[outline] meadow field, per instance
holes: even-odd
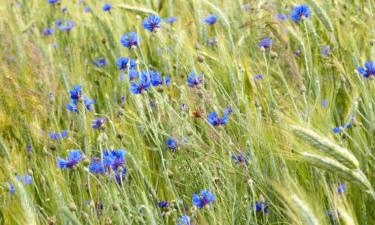
[[[93,0],[0,0],[0,224],[11,225],[79,225],[113,224],[158,225],[375,225],[375,0]]]

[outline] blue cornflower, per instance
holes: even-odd
[[[120,57],[119,59],[118,57],[116,64],[119,70],[126,70],[128,67],[129,60],[128,58]]]
[[[66,138],[68,134],[67,130],[65,130],[60,133],[50,132],[49,135],[50,139],[54,141],[60,141],[62,139]]]
[[[139,71],[135,69],[131,69],[130,71],[129,69],[129,80],[131,81],[139,77],[140,75]]]
[[[203,82],[202,74],[198,74],[200,75],[198,77],[194,70],[193,69],[189,75],[187,79],[188,85],[190,87],[194,87],[198,85]]]
[[[347,184],[343,183],[337,188],[337,192],[340,194],[345,192],[346,190],[346,185]]]
[[[86,6],[84,8],[84,12],[87,13],[91,12],[91,11],[90,7]]]
[[[69,91],[71,100],[75,100],[77,101],[81,100],[82,96],[82,86],[80,85],[75,85],[72,90]]]
[[[222,118],[219,118],[216,112],[211,112],[207,117],[208,122],[212,125],[215,126],[226,125],[228,123],[229,117],[229,115],[233,112],[225,110]]]
[[[139,84],[135,83],[136,82],[131,82],[130,87],[130,91],[134,94],[141,94],[143,90],[148,90],[150,88],[151,84],[150,79],[147,73],[148,72],[142,72],[139,78]]]
[[[167,86],[169,86],[171,82],[171,77],[169,76],[165,76],[164,79],[164,84]]]
[[[55,4],[59,3],[60,0],[48,0],[48,3],[51,4]]]
[[[32,145],[30,144],[29,143],[26,147],[27,153],[31,153],[32,151]]]
[[[215,201],[215,196],[210,192],[206,190],[202,190],[199,196],[196,192],[193,196],[192,199],[193,206],[194,205],[200,209],[210,204]]]
[[[320,53],[322,55],[320,56],[327,57],[331,54],[331,50],[330,46],[326,45],[324,47],[323,45],[320,49]]]
[[[138,46],[140,40],[138,36],[135,32],[130,32],[128,33],[123,35],[120,39],[121,44],[125,47],[129,48],[130,49]]]
[[[53,34],[54,30],[50,28],[46,28],[43,32],[44,37],[45,36],[49,36]]]
[[[98,158],[94,157],[91,161],[89,167],[89,171],[92,173],[101,174],[105,173],[105,169],[103,161]]]
[[[10,194],[14,194],[16,190],[15,191],[15,186],[13,184],[9,183],[9,190]]]
[[[25,175],[23,178],[23,183],[26,185],[32,184],[33,182],[33,177],[30,175]]]
[[[67,20],[66,22],[65,20],[65,24],[61,21],[60,20],[57,24],[58,29],[60,29],[60,30],[69,32],[75,27],[75,23],[76,22],[72,21]]]
[[[61,9],[62,13],[68,12],[67,11],[67,7],[62,7]]]
[[[97,129],[101,128],[104,123],[106,122],[106,118],[98,118],[92,121],[92,127],[93,129]]]
[[[160,17],[155,15],[152,15],[148,17],[143,21],[143,28],[149,30],[151,32],[157,31],[155,30],[158,28],[160,28],[161,19]]]
[[[68,169],[72,168],[80,162],[83,158],[83,156],[80,150],[73,150],[69,152],[68,155],[67,159],[63,159],[59,158],[57,162],[58,167],[61,169]]]
[[[65,105],[67,106],[66,107],[69,111],[74,112],[78,112],[78,102],[73,100],[69,103]]]
[[[258,47],[262,49],[266,49],[270,48],[272,44],[272,40],[269,38],[264,38],[266,39],[262,39],[258,44]]]
[[[365,63],[365,68],[361,67],[359,67],[358,66],[357,71],[366,78],[370,78],[371,76],[375,76],[375,62],[373,61],[368,61],[370,62]]]
[[[233,154],[231,157],[235,163],[240,164],[245,164],[247,163],[247,159],[245,155],[242,153],[237,155]]]
[[[329,101],[327,99],[323,99],[321,102],[321,106],[324,108],[327,108],[329,105]]]
[[[162,201],[158,202],[158,207],[161,208],[167,208],[169,206],[169,202],[167,201]]]
[[[163,20],[167,23],[172,24],[176,22],[177,20],[177,18],[175,17],[169,17],[171,18],[166,18]]]
[[[277,14],[276,17],[277,20],[282,21],[288,20],[288,15],[284,14]]]
[[[217,20],[217,16],[215,15],[210,15],[208,16],[204,19],[204,21],[205,23],[211,25],[215,24]]]
[[[255,202],[255,203],[253,207],[256,213],[264,212],[262,213],[267,214],[268,214],[269,210],[268,212],[268,208],[269,206],[268,201],[262,202],[264,201],[259,201]]]
[[[95,59],[93,62],[95,66],[99,68],[101,67],[105,67],[107,64],[107,62],[105,58],[98,58],[100,59]]]
[[[177,148],[177,142],[172,138],[168,138],[166,142],[166,143],[168,147],[168,148],[174,152]]]
[[[110,11],[112,8],[112,4],[108,3],[106,3],[102,6],[102,10],[105,12],[110,12]]]
[[[160,75],[157,71],[154,71],[150,70],[149,73],[150,81],[152,86],[158,86],[163,84],[163,81]]]
[[[103,152],[103,162],[105,167],[107,168],[111,168],[115,171],[117,171],[118,168],[123,167],[124,167],[125,161],[125,157],[126,153],[125,150],[119,149],[121,150],[115,150],[109,151],[107,150]]]
[[[342,132],[342,130],[343,132],[345,128],[348,129],[350,129],[352,125],[350,124],[352,123],[348,123],[346,126],[342,126],[344,125],[337,127],[336,127],[332,129],[333,133],[338,134]]]
[[[309,7],[305,4],[304,5],[300,5],[295,7],[291,13],[290,16],[293,21],[297,23],[306,18],[310,17],[311,12],[310,11]]]
[[[120,184],[121,184],[124,179],[125,181],[126,172],[127,174],[127,170],[124,166],[121,171],[115,171],[115,178],[117,183]]]
[[[176,225],[192,225],[190,221],[191,221],[190,217],[188,215],[184,215],[178,219],[178,224]]]
[[[95,102],[94,100],[90,99],[89,98],[85,96],[84,99],[84,104],[86,108],[88,111],[92,111],[94,109],[93,105]]]
[[[258,74],[253,77],[254,82],[255,80],[259,80],[263,79],[263,75],[262,74]]]

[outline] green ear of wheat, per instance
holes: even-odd
[[[339,146],[334,143],[330,140],[326,138],[319,135],[313,131],[308,129],[296,126],[292,126],[293,133],[298,137],[304,140],[310,145],[327,154],[333,157],[338,161],[344,165],[352,169],[356,169],[359,168],[359,163],[355,156],[347,149]]]

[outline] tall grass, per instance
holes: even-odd
[[[344,224],[371,225],[375,223],[374,190],[374,175],[375,89],[373,79],[367,79],[354,71],[366,62],[375,60],[374,2],[367,0],[304,1],[182,0],[109,0],[113,7],[109,13],[102,10],[105,1],[85,0],[62,0],[56,5],[49,4],[47,0],[0,0],[0,224],[177,224],[180,216],[189,215],[192,224]],[[128,74],[122,79],[115,62],[120,56],[136,59],[139,70],[156,70],[171,77],[171,85],[151,89],[139,95],[131,94]],[[126,175],[120,184],[113,178],[114,172],[99,175],[90,172],[88,167],[93,157],[101,158],[107,149],[126,149]],[[69,91],[75,85],[82,85],[84,95],[95,100],[94,110],[90,112],[80,103],[79,113],[69,112],[65,105],[70,102]],[[276,14],[289,14],[295,6],[307,3],[312,15],[299,23],[277,19]],[[142,21],[150,15],[157,15],[163,18],[175,16],[178,20],[172,26],[164,22],[156,33],[142,29]],[[86,157],[73,168],[64,170],[57,167],[57,158],[65,158],[72,149],[80,149]],[[192,205],[192,195],[204,189],[212,192],[216,198],[210,206],[200,209]],[[227,125],[214,127],[206,119],[214,110],[221,118],[226,107],[233,109]],[[131,50],[121,46],[120,37],[129,32],[137,32],[141,39],[139,47]],[[188,87],[187,78],[192,70],[203,74],[203,83],[194,88]],[[75,21],[75,27],[69,32],[60,31],[55,24],[58,19]],[[68,137],[57,141],[50,140],[49,132],[68,131]],[[103,129],[93,129],[90,122],[97,118],[106,118]],[[263,51],[257,45],[264,38],[272,38],[272,47]],[[211,14],[217,15],[217,23],[211,26],[204,23],[204,18]],[[175,151],[169,150],[166,142],[169,137],[177,141],[178,147]],[[97,68],[93,62],[101,57],[107,60],[107,66]],[[24,184],[21,176],[32,175],[33,184]],[[55,29],[51,36],[43,36],[44,29],[49,27]],[[320,53],[323,46],[330,46],[331,53],[324,55]],[[247,158],[242,162],[233,161],[233,155]],[[162,201],[168,201],[169,206],[163,209],[157,205]],[[343,126],[339,133],[332,132],[332,128]],[[263,74],[263,79],[254,79],[257,74]],[[346,191],[338,190],[344,182]],[[89,7],[91,12],[84,12],[84,7]]]

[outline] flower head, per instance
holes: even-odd
[[[165,76],[164,79],[164,84],[167,86],[169,86],[171,81],[171,77],[169,76]]]
[[[266,49],[270,48],[272,44],[272,40],[269,38],[265,38],[263,39],[258,43],[258,47],[262,49]]]
[[[101,128],[106,121],[106,118],[98,118],[92,121],[92,127],[93,129],[97,129]]]
[[[59,3],[60,0],[48,0],[48,3],[52,5]]]
[[[218,116],[216,112],[211,112],[207,117],[208,122],[213,126],[227,125],[225,124],[227,124],[229,120],[229,116],[232,112],[233,111],[229,111],[225,110],[222,118],[218,117]]]
[[[143,71],[140,76],[139,79],[139,84],[135,83],[136,82],[131,82],[130,87],[130,91],[134,94],[140,94],[144,91],[142,90],[148,90],[150,88],[151,84],[150,80],[149,75],[147,72]]]
[[[108,3],[106,3],[102,6],[102,10],[105,12],[110,12],[110,11],[112,8],[112,4]]]
[[[176,225],[192,225],[190,221],[191,221],[190,217],[188,215],[184,215],[178,219],[178,224]]]
[[[72,90],[69,91],[71,100],[73,100],[77,101],[81,100],[82,96],[82,86],[80,85],[75,85]]]
[[[94,61],[94,65],[99,68],[101,67],[105,67],[107,64],[107,62],[105,58],[98,58],[100,59],[95,59]]]
[[[137,47],[139,44],[140,39],[139,39],[138,35],[134,32],[130,32],[126,34],[125,34],[120,38],[120,42],[123,46],[128,48],[130,49],[134,47]]]
[[[80,162],[83,158],[83,156],[80,150],[73,150],[68,153],[68,157],[65,159],[63,159],[59,158],[57,162],[58,167],[61,169],[70,169],[72,168]]]
[[[158,207],[161,208],[167,208],[169,206],[169,202],[167,201],[162,201],[158,202]]]
[[[300,5],[295,7],[291,13],[291,15],[290,16],[293,21],[297,23],[306,18],[310,17],[311,12],[308,6],[304,4],[305,5]]]
[[[346,190],[346,185],[347,184],[343,183],[340,185],[339,186],[337,189],[337,192],[340,194],[344,193]]]
[[[91,99],[89,99],[89,98],[85,96],[84,99],[84,104],[86,108],[88,111],[92,111],[94,108],[93,103],[94,105],[95,101]]]
[[[149,73],[150,81],[152,86],[158,86],[163,84],[163,81],[160,75],[157,71],[154,71],[150,70]]]
[[[160,28],[161,19],[160,17],[155,15],[152,15],[148,17],[143,21],[143,28],[150,31],[151,32],[157,31],[155,30],[158,28]]]
[[[59,141],[67,137],[68,133],[67,130],[65,130],[60,133],[50,132],[49,135],[50,139],[54,141]]]
[[[215,196],[210,192],[206,190],[202,190],[199,196],[196,192],[193,196],[192,199],[193,206],[194,205],[200,209],[214,202],[215,200]]]
[[[168,138],[166,142],[166,143],[168,147],[168,149],[170,149],[173,153],[177,148],[177,142],[172,138]]]
[[[75,27],[75,23],[76,22],[72,21],[67,20],[66,22],[65,20],[65,25],[62,21],[58,22],[57,21],[57,25],[58,29],[64,31],[69,32]]]
[[[245,164],[247,163],[247,159],[245,155],[242,153],[237,155],[233,154],[231,157],[235,163],[240,164]]]
[[[188,85],[190,87],[194,87],[198,85],[203,82],[202,74],[198,74],[200,75],[198,77],[194,70],[193,69],[189,75],[187,79]]]
[[[103,161],[98,158],[94,157],[91,161],[89,167],[89,171],[92,173],[101,174],[105,173],[105,169]]]
[[[215,15],[211,15],[207,16],[204,20],[205,23],[210,25],[214,25],[215,24],[217,20],[217,16]]]
[[[140,72],[138,70],[134,69],[130,69],[129,72],[129,80],[131,81],[139,77],[140,76]]]
[[[268,214],[269,210],[268,212],[268,208],[269,206],[268,201],[259,201],[255,202],[255,203],[253,207],[256,213],[261,213]]]
[[[276,17],[277,20],[282,21],[288,20],[288,15],[282,14],[277,14]]]
[[[54,30],[50,28],[46,28],[43,32],[44,37],[45,36],[49,36],[53,34]]]
[[[326,45],[324,47],[323,45],[320,49],[320,53],[322,55],[320,56],[327,57],[331,54],[331,50],[330,46]]]
[[[176,22],[177,20],[177,18],[175,17],[168,17],[170,18],[166,18],[163,20],[167,23],[172,24]]]
[[[359,73],[365,77],[365,78],[369,78],[373,76],[375,76],[375,63],[374,61],[370,61],[366,63],[365,62],[365,66],[364,68],[362,67],[358,67],[357,69],[358,73]]]
[[[115,150],[109,151],[107,150],[103,152],[103,162],[105,167],[107,168],[111,168],[115,171],[117,171],[118,168],[123,167],[124,167],[125,161],[125,157],[126,153],[125,150],[119,149],[121,150]]]

